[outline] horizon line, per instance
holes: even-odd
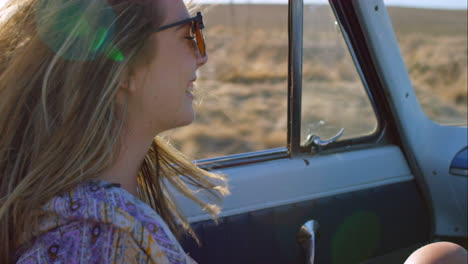
[[[287,5],[289,1],[285,0],[205,0],[200,2],[200,4],[206,4],[235,5],[247,4],[270,5]],[[431,5],[425,4],[417,4],[405,2],[406,3],[385,3],[385,7],[399,7],[406,8],[427,9],[450,10],[468,10],[467,3],[463,6],[459,6],[445,5],[446,6],[435,4]],[[324,0],[304,0],[304,5],[317,4],[328,4],[328,1]]]

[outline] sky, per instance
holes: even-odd
[[[384,0],[385,5],[399,6],[414,7],[425,8],[448,9],[467,9],[467,0]],[[287,3],[287,0],[199,0],[199,2],[206,3],[210,2],[215,3],[258,3],[283,4]],[[304,0],[305,4],[322,3],[326,3],[329,1],[323,0]],[[8,0],[0,0],[0,8],[4,3]]]
[[[383,0],[386,5],[398,6],[413,7],[425,8],[448,9],[467,9],[467,0]],[[268,3],[273,4],[277,3],[279,4],[283,4],[287,3],[287,0],[203,0],[203,2],[224,3]],[[304,0],[305,4],[323,3],[327,3],[327,0]]]

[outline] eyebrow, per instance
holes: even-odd
[[[155,30],[155,32],[158,32],[169,28],[176,27],[177,25],[176,31],[178,30],[190,22],[193,21],[198,18],[202,14],[199,12],[198,11],[197,16],[195,17],[191,17],[193,18],[188,17],[188,18],[171,24],[163,26]],[[198,14],[199,13],[200,13],[200,15]]]
[[[188,25],[189,21],[186,22],[188,23],[182,24],[180,25],[175,28],[175,30],[176,32],[182,29],[186,26]]]

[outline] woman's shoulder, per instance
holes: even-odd
[[[155,211],[142,201],[122,189],[118,185],[99,180],[93,180],[80,185],[68,193],[52,198],[42,209],[43,217],[41,217],[38,233],[40,234],[35,240],[28,244],[27,249],[21,253],[20,263],[55,263],[57,258],[66,258],[62,260],[67,263],[105,263],[109,260],[118,263],[146,263],[149,259],[161,263],[189,263],[183,250],[167,226]],[[50,261],[30,262],[35,259],[42,259]]]

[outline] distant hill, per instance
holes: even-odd
[[[410,34],[415,32],[442,35],[466,34],[467,30],[467,10],[443,10],[394,7],[388,7],[387,9],[392,20],[395,31],[401,34]],[[247,5],[238,4],[234,5],[221,5],[203,6],[208,9],[206,16],[207,24],[240,27],[250,26],[261,27],[287,27],[287,5],[257,5],[253,4]],[[320,14],[330,7],[326,5],[306,5],[305,10],[304,23],[319,23],[322,21],[313,18],[314,13]],[[255,16],[255,20],[251,18]]]
[[[388,11],[392,21],[395,31],[401,34],[407,33],[410,34],[415,32],[439,35],[452,35],[467,34],[467,10],[447,10],[427,9],[405,8],[389,7]]]

